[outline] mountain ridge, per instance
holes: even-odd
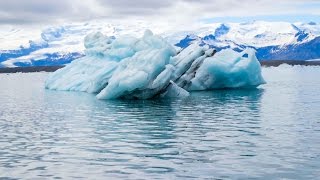
[[[184,48],[193,43],[198,43],[201,45],[207,45],[218,50],[229,48],[239,51],[249,48],[254,48],[257,52],[257,56],[259,60],[297,60],[320,59],[320,25],[314,22],[304,23],[272,22],[258,21],[245,23],[221,23],[203,24],[189,31],[169,30],[169,31],[162,26],[158,26],[156,33],[161,35],[172,44],[180,48]],[[1,34],[7,34],[3,37],[5,41],[0,48],[0,67],[39,66],[47,66],[63,65],[69,63],[75,59],[84,56],[84,51],[83,40],[86,35],[92,32],[100,31],[109,36],[117,37],[118,35],[129,34],[140,35],[148,26],[148,24],[129,25],[114,24],[102,22],[69,24],[63,26],[51,27],[45,29],[40,32],[36,30],[34,34],[29,32],[27,37],[18,36],[23,30],[12,29],[7,32],[0,31]],[[30,39],[24,43],[18,44],[20,39]],[[8,49],[4,48],[11,47]]]

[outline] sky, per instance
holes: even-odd
[[[141,20],[182,24],[196,22],[240,22],[258,20],[272,21],[305,22],[320,22],[320,0],[221,0],[0,0],[0,25],[20,25],[53,24],[73,22],[78,22],[104,19],[107,21],[128,21]]]

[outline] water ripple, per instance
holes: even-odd
[[[43,89],[43,82],[47,76],[46,72],[33,74],[15,74],[7,76],[0,75],[0,101],[3,108],[0,109],[0,179],[106,179],[261,179],[283,178],[288,179],[316,179],[320,174],[320,140],[320,121],[318,88],[308,86],[308,81],[281,79],[270,83],[260,89],[248,90],[222,90],[192,93],[191,97],[184,99],[129,101],[100,101],[95,99],[93,95],[82,93],[47,91]]]

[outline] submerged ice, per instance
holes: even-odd
[[[159,36],[153,34],[151,31],[147,30],[141,39],[129,36],[124,36],[115,38],[106,36],[100,33],[89,34],[85,39],[84,43],[86,56],[74,61],[65,67],[51,74],[47,80],[45,85],[46,89],[72,91],[81,91],[91,93],[95,93],[98,99],[115,99],[119,98],[132,99],[146,99],[162,97],[179,97],[188,96],[190,91],[226,88],[256,87],[264,83],[261,73],[260,63],[258,61],[252,48],[239,53],[229,49],[218,52],[206,46],[200,46],[195,43],[179,51],[174,47]]]

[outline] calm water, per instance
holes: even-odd
[[[320,67],[285,67],[262,69],[268,84],[254,90],[224,90],[193,93],[191,97],[184,99],[137,101],[98,101],[92,95],[84,93],[48,91],[43,88],[44,81],[48,74],[42,73],[0,75],[0,179],[82,179],[226,179],[318,179],[320,175]]]

